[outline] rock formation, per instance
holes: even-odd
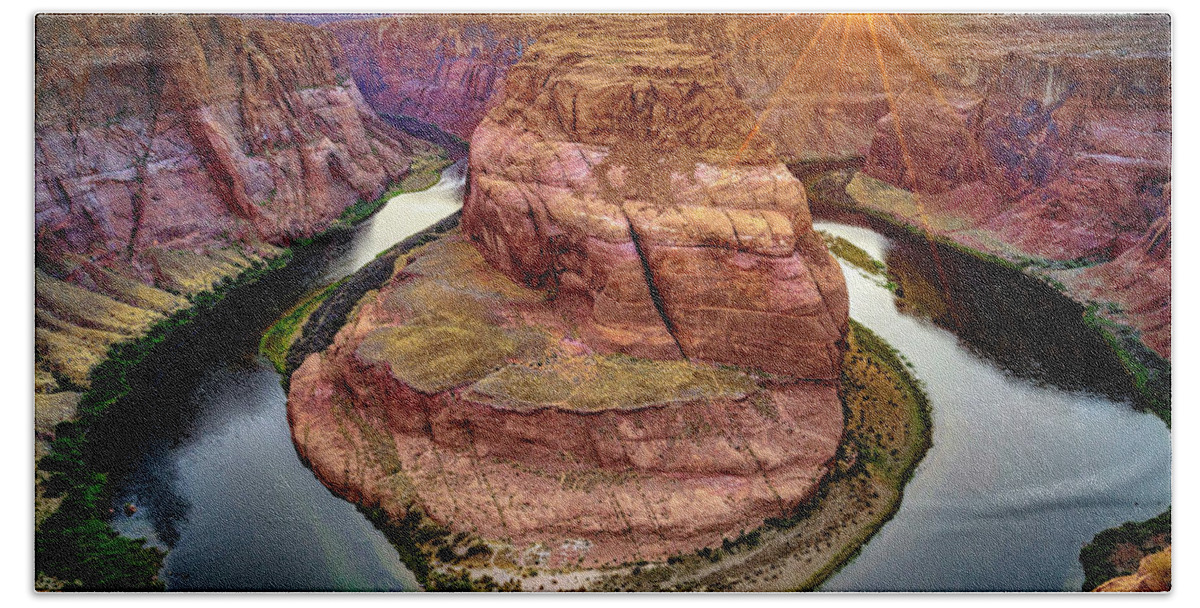
[[[847,296],[839,268],[812,230],[802,187],[779,162],[709,55],[691,46],[599,24],[585,34],[561,32],[531,47],[507,76],[504,98],[490,111],[472,138],[470,187],[461,236],[446,237],[398,262],[395,275],[376,294],[367,296],[328,350],[309,356],[291,379],[289,418],[298,450],[327,485],[356,502],[379,506],[397,520],[417,508],[456,532],[472,532],[520,553],[520,563],[591,566],[655,558],[721,543],[810,498],[834,456],[844,428],[837,386],[847,323]]]
[[[502,98],[507,71],[553,17],[498,15],[403,15],[374,19],[358,19],[331,23],[324,26],[335,34],[345,52],[349,69],[368,103],[381,114],[410,116],[433,124],[468,141],[474,129],[493,104]]]
[[[553,42],[531,48],[529,57],[509,71],[506,99],[483,120],[472,140],[470,190],[462,224],[491,264],[519,282],[582,298],[588,310],[584,338],[620,352],[657,358],[677,356],[745,365],[796,377],[836,379],[841,355],[838,344],[846,332],[847,296],[839,269],[812,228],[803,188],[774,156],[767,140],[755,133],[754,117],[725,84],[713,59],[692,47],[661,40],[563,36]]]
[[[388,127],[366,106],[340,60],[340,51],[331,34],[310,26],[209,16],[45,15],[37,20],[35,179],[37,275],[36,338],[40,388],[53,389],[53,375],[85,387],[89,370],[103,357],[109,345],[141,334],[148,326],[185,303],[185,298],[243,270],[257,260],[279,254],[277,248],[326,228],[351,202],[378,197],[391,181],[404,175],[414,154],[428,153],[430,147]]]
[[[408,172],[410,158],[433,153],[430,146],[391,129],[365,104],[341,62],[339,46],[329,33],[310,26],[212,16],[40,15],[36,22],[35,184],[35,432],[35,459],[43,457],[58,423],[76,418],[81,392],[89,387],[91,370],[106,359],[112,345],[139,337],[173,312],[190,305],[187,298],[280,253],[280,247],[323,230],[357,199],[373,199]],[[38,486],[38,522],[55,510],[61,499],[44,499]]]
[[[902,16],[754,15],[673,15],[650,19],[611,15],[602,25],[642,30],[705,49],[715,57],[727,85],[762,119],[758,132],[771,140],[777,155],[790,161],[865,156],[865,171],[883,181],[919,192],[928,217],[906,219],[931,225],[971,247],[1014,258],[1037,258],[1074,264],[1111,261],[1153,233],[1150,227],[1170,206],[1161,194],[1170,178],[1171,142],[1169,29],[1161,16],[906,15]],[[343,41],[356,76],[373,106],[415,116],[468,136],[490,108],[502,101],[509,72],[531,40],[544,40],[559,31],[595,27],[588,17],[450,15],[348,21],[326,25]],[[1169,305],[1148,312],[1117,315],[1122,323],[1168,335]],[[1137,307],[1092,281],[1096,293],[1072,292],[1075,296]],[[1144,340],[1152,349],[1169,358],[1169,343],[1160,336]],[[1143,284],[1160,301],[1169,300],[1169,290],[1154,282]],[[912,161],[905,163],[895,129],[898,120]],[[1070,277],[1060,277],[1071,289],[1077,283]]]
[[[1053,38],[1042,24],[1021,30],[1030,47],[1021,53],[981,59],[975,51],[977,78],[971,86],[962,85],[955,94],[968,100],[953,106],[932,96],[915,95],[898,100],[895,110],[879,122],[864,168],[873,177],[917,192],[921,203],[916,213],[878,207],[971,247],[1017,260],[1032,260],[1044,266],[1090,266],[1084,271],[1061,272],[1057,278],[1075,298],[1114,304],[1122,310],[1108,315],[1139,330],[1144,345],[1170,359],[1170,178],[1171,157],[1170,60],[1162,37],[1168,30],[1159,23],[1130,20],[1125,26],[1145,33],[1139,40],[1128,34],[1114,41],[1091,36]],[[1090,32],[1099,23],[1064,23]],[[1087,55],[1078,54],[1081,39],[1090,44]],[[904,137],[909,157],[906,161],[899,138]],[[1126,45],[1146,46],[1133,54]]]

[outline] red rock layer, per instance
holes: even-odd
[[[795,377],[837,379],[849,305],[841,272],[812,228],[802,185],[775,158],[769,143],[754,130],[754,117],[727,86],[711,56],[696,48],[607,28],[603,34],[577,36],[567,33],[534,47],[510,70],[505,98],[479,125],[472,140],[470,193],[464,207],[463,226],[491,264],[515,280],[586,300],[590,311],[584,325],[585,339],[611,350],[655,358],[683,357],[745,365]]]
[[[310,356],[292,377],[288,403],[289,420],[298,451],[322,481],[339,494],[361,504],[378,505],[399,520],[414,504],[455,532],[464,531],[514,547],[524,565],[589,566],[653,559],[716,544],[787,510],[811,496],[837,450],[843,424],[836,384],[826,382],[750,383],[750,389],[720,396],[657,393],[647,402],[586,408],[571,399],[551,404],[528,404],[495,394],[483,386],[507,370],[552,367],[555,361],[599,356],[571,335],[577,314],[568,301],[517,286],[488,267],[466,238],[448,237],[418,253],[375,295],[368,297],[328,350]],[[508,338],[491,337],[476,348],[457,341],[429,353],[404,341],[440,322],[454,327],[453,333],[479,330],[523,342],[509,354],[495,354],[495,365],[472,366],[475,371],[440,382],[429,380],[476,351],[485,351]],[[486,330],[444,311],[477,310],[488,319]],[[413,357],[429,357],[429,365],[412,363]]]
[[[1168,20],[1157,15],[959,15],[847,16],[815,15],[733,15],[607,16],[603,23],[702,47],[714,55],[727,83],[761,120],[759,132],[771,140],[778,155],[790,161],[850,155],[868,155],[868,172],[887,182],[921,191],[926,204],[950,226],[965,228],[952,235],[968,245],[997,253],[1059,260],[1116,258],[1135,244],[1170,204],[1158,194],[1170,179],[1170,48]],[[504,94],[501,84],[529,41],[594,27],[587,17],[513,16],[407,16],[397,20],[362,20],[329,25],[346,44],[357,79],[367,83],[369,101],[377,107],[394,108],[451,128],[465,138]],[[1020,123],[1024,104],[1033,99],[1044,109],[1066,100],[1051,112],[1058,134],[1048,137],[1038,128],[1030,142]],[[898,119],[912,160],[906,164],[894,131]],[[398,69],[370,71],[378,56]],[[403,70],[416,85],[386,74]],[[446,79],[426,78],[422,73],[446,74]]]
[[[1120,320],[1142,331],[1143,342],[1164,357],[1170,358],[1170,238],[1162,239],[1164,221],[1169,236],[1171,131],[1169,28],[1161,17],[1093,17],[1077,19],[1024,18],[994,23],[989,34],[1008,32],[1027,46],[1021,53],[1001,54],[1002,46],[988,41],[972,51],[962,40],[935,42],[933,55],[958,49],[964,55],[956,61],[965,77],[949,86],[955,105],[929,92],[899,97],[892,112],[878,123],[864,171],[877,178],[918,193],[924,217],[905,218],[972,247],[1012,258],[1039,258],[1050,262],[1101,263],[1077,278],[1068,274],[1060,276],[1078,299],[1114,303],[1121,307]],[[1151,240],[1158,255],[1144,253]]]
[[[1095,592],[1167,592],[1171,590],[1171,546],[1157,553],[1144,557],[1140,562],[1137,571],[1132,574],[1111,579],[1094,589]]]
[[[475,127],[494,103],[502,96],[507,70],[535,40],[549,18],[534,16],[475,15],[405,15],[378,19],[344,21],[327,24],[326,28],[335,34],[345,52],[349,68],[368,103],[380,113],[411,116],[437,125],[444,130],[469,141]]]
[[[87,369],[102,357],[108,344],[138,335],[147,325],[184,303],[182,296],[203,290],[294,240],[324,229],[357,199],[374,199],[393,180],[406,174],[411,157],[430,148],[386,126],[364,102],[340,60],[340,49],[330,33],[310,26],[212,16],[42,15],[36,23],[35,222],[38,277],[38,368],[86,384]]]
[[[778,160],[708,53],[614,23],[596,22],[580,32],[558,32],[528,49],[507,75],[503,97],[473,132],[469,192],[462,219],[464,237],[445,238],[417,255],[360,309],[327,351],[309,357],[292,377],[288,411],[296,444],[319,477],[340,494],[402,517],[414,503],[440,523],[518,548],[524,563],[599,565],[665,556],[719,543],[811,497],[835,453],[844,427],[836,388],[849,312],[844,277],[812,228],[803,188]],[[661,387],[654,382],[695,373],[706,379],[694,386]],[[768,381],[708,364],[717,362],[773,372]],[[614,375],[604,376],[605,366],[634,366]]]

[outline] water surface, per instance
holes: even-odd
[[[866,227],[818,220],[816,228],[846,238],[886,264],[901,296],[889,292],[886,283],[842,262],[850,294],[850,314],[892,344],[912,362],[914,374],[925,383],[932,410],[933,444],[907,488],[899,511],[864,548],[861,555],[821,587],[833,591],[1013,590],[1040,591],[1079,590],[1084,578],[1077,553],[1098,531],[1131,520],[1143,520],[1163,512],[1171,503],[1170,432],[1158,417],[1135,411],[1120,395],[1128,393],[1113,374],[1111,354],[1095,351],[1078,306],[1018,273],[1006,273],[944,250],[936,257],[923,240],[894,240]],[[935,257],[942,263],[943,273],[935,271]]]
[[[120,405],[100,432],[114,438],[104,443],[123,447],[108,456],[120,479],[114,527],[125,535],[148,538],[170,550],[162,572],[169,590],[413,590],[417,584],[384,536],[349,503],[332,495],[297,458],[286,420],[286,397],[275,369],[256,353],[258,337],[277,316],[308,291],[352,273],[387,248],[461,208],[465,168],[462,162],[444,171],[441,181],[430,190],[398,196],[351,233],[331,238],[302,253],[287,269],[233,294],[212,313],[180,331],[152,355],[153,364],[133,378],[134,397]],[[128,501],[139,508],[133,516],[122,515],[120,507]]]

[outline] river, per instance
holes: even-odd
[[[170,549],[163,574],[168,590],[334,590],[357,591],[415,590],[417,584],[385,537],[350,504],[331,494],[297,458],[286,420],[286,396],[274,367],[257,353],[257,341],[268,325],[303,294],[350,274],[393,245],[461,208],[465,178],[465,160],[445,170],[439,183],[427,190],[395,196],[377,213],[349,233],[323,241],[303,252],[285,271],[235,293],[219,306],[220,312],[175,335],[154,357],[156,369],[133,382],[137,395],[113,414],[114,424],[101,431],[120,437],[127,453],[110,457],[119,476],[114,527],[126,536],[151,538],[152,543]],[[128,501],[139,508],[132,516],[125,516],[120,507]]]
[[[928,250],[918,241],[894,240],[862,225],[821,221],[818,228],[844,237],[888,264],[905,297],[896,296],[879,280],[844,264],[853,315],[905,354],[926,386],[932,403],[933,445],[907,488],[901,508],[853,561],[824,585],[824,590],[1077,590],[1084,576],[1076,558],[1081,545],[1105,527],[1158,514],[1170,504],[1170,432],[1158,418],[1132,410],[1113,381],[1112,362],[1080,336],[1083,326],[1063,297],[1040,292],[1037,283],[1019,276],[986,276],[987,265],[972,260],[946,261],[948,278],[931,274]],[[297,459],[286,423],[286,397],[275,369],[257,354],[258,337],[281,313],[309,291],[351,273],[394,244],[461,207],[465,168],[460,164],[446,170],[440,183],[427,191],[398,196],[354,231],[304,250],[285,270],[237,292],[155,351],[151,364],[131,378],[135,396],[120,404],[96,432],[113,448],[107,455],[118,489],[113,526],[121,532],[170,549],[162,573],[170,590],[412,590],[417,585],[388,542],[352,505],[331,495]],[[139,507],[131,517],[120,512],[126,501]],[[949,297],[936,286],[953,282]]]
[[[1032,279],[942,247],[935,257],[926,241],[910,237],[893,240],[863,225],[818,221],[815,228],[845,238],[886,264],[902,296],[893,295],[884,282],[842,262],[850,294],[850,314],[902,352],[926,387],[932,411],[932,445],[904,492],[901,508],[854,560],[820,588],[829,591],[1044,591],[1079,590],[1085,576],[1077,559],[1080,548],[1100,531],[1129,520],[1143,520],[1165,511],[1171,500],[1171,431],[1158,417],[1133,410],[1121,396],[1123,375],[1109,352],[1085,329],[1081,308]]]

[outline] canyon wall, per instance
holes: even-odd
[[[333,35],[311,26],[213,16],[43,15],[36,22],[35,190],[36,293],[35,326],[38,428],[48,434],[56,421],[70,416],[77,391],[87,387],[89,371],[105,357],[109,345],[136,337],[170,313],[189,304],[187,298],[280,252],[281,247],[325,229],[354,201],[379,197],[390,182],[407,174],[411,157],[433,153],[429,145],[391,129],[366,105],[340,59],[341,52]]]
[[[469,141],[475,127],[503,92],[507,71],[551,21],[551,17],[508,15],[403,15],[392,17],[334,22],[323,26],[336,36],[345,52],[349,69],[368,103],[379,113],[408,116],[438,125],[443,130]]]
[[[879,122],[864,163],[866,174],[916,193],[911,210],[875,206],[943,236],[1048,274],[1078,300],[1100,302],[1104,315],[1136,329],[1145,346],[1170,359],[1170,313],[1171,71],[1168,18],[1160,16],[1089,17],[1049,20],[1007,18],[979,23],[968,37],[964,22],[953,21],[944,37],[931,42],[932,52],[956,78],[905,93]]]

